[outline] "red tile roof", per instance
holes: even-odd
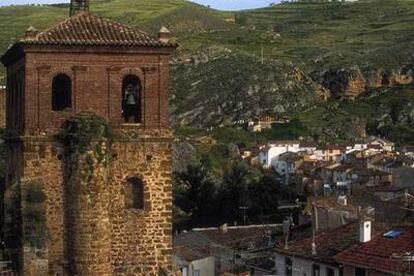
[[[403,227],[397,227],[392,229],[404,231],[401,235],[393,239],[384,237],[383,235],[386,231],[380,233],[374,236],[369,242],[355,245],[337,255],[335,259],[339,262],[343,264],[389,272],[414,272],[414,266],[399,260],[391,258],[392,254],[404,254],[408,252],[414,253],[414,226],[405,226]]]
[[[313,239],[312,237],[296,240],[288,243],[288,249],[284,248],[283,241],[276,249],[277,252],[286,255],[300,257],[332,264],[336,263],[334,257],[336,254],[348,248],[352,245],[357,243],[357,232],[359,225],[358,221],[353,223],[347,224],[334,229],[321,232],[315,236],[316,251],[317,255],[312,255],[312,243]]]
[[[150,36],[144,32],[116,22],[91,14],[87,12],[81,12],[76,15],[65,20],[51,28],[37,34],[23,38],[19,43],[28,44],[57,45],[77,45],[100,46],[136,46],[159,47],[176,47],[177,43],[164,42]]]

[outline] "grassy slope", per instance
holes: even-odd
[[[277,5],[272,7],[239,13],[239,19],[246,25],[255,26],[256,30],[237,29],[233,30],[216,32],[215,34],[202,34],[194,39],[208,41],[213,44],[222,44],[232,49],[236,48],[260,56],[261,48],[260,46],[263,42],[265,58],[272,58],[290,60],[309,68],[335,66],[348,66],[357,63],[364,65],[388,66],[399,65],[401,61],[412,54],[414,47],[414,30],[412,26],[414,22],[414,0],[362,0],[354,3],[326,3],[322,4],[308,3],[294,3]],[[275,33],[279,33],[282,37],[274,38]]]
[[[213,28],[222,28],[227,25],[224,20],[228,13],[211,10],[184,0],[105,0],[96,0],[91,7],[92,12],[112,19],[147,31],[155,34],[161,25],[165,25],[170,28],[180,37],[184,33],[188,34],[197,31]],[[35,26],[37,29],[42,30],[53,25],[62,20],[67,16],[69,10],[67,5],[44,6],[24,5],[18,6],[0,7],[0,53],[4,52],[8,46],[24,34],[25,30],[31,25]],[[4,79],[0,71],[0,83],[4,83]]]
[[[227,13],[208,9],[202,6],[183,0],[112,0],[100,0],[95,2],[91,6],[91,12],[104,16],[129,25],[147,30],[154,25],[158,23],[165,23],[175,28],[175,23],[180,24],[182,20],[189,18],[195,21],[202,21],[208,28],[208,23],[213,27],[222,24]],[[27,28],[32,25],[41,30],[51,26],[63,19],[68,15],[69,9],[67,5],[42,6],[26,5],[2,7],[0,7],[0,35],[1,39],[0,50],[4,51],[5,47],[11,43],[17,38],[22,35]],[[168,21],[162,19],[168,17]],[[194,15],[198,16],[195,19]]]
[[[229,26],[222,21],[225,17],[232,17],[231,13],[215,11],[183,0],[100,0],[93,3],[91,11],[127,24],[153,31],[162,24],[169,25],[178,32],[184,50],[193,51],[202,46],[217,45],[259,56],[263,43],[265,57],[289,60],[308,66],[334,66],[353,65],[357,61],[362,64],[400,65],[401,59],[413,53],[414,31],[412,27],[414,20],[414,0],[363,0],[353,3],[292,3],[238,13],[238,17],[244,26]],[[0,35],[1,39],[0,50],[2,50],[31,24],[40,29],[53,24],[66,16],[68,7],[56,7],[14,6],[0,8]],[[197,32],[202,29],[212,29],[207,32]],[[281,38],[275,38],[275,33],[280,33]],[[254,30],[245,26],[256,26]]]
[[[219,12],[182,0],[100,0],[93,3],[91,10],[96,13],[153,32],[161,25],[168,25],[175,30],[182,43],[182,51],[193,52],[200,47],[217,45],[257,56],[261,54],[261,45],[263,45],[265,58],[288,60],[309,68],[322,67],[347,66],[356,64],[386,66],[400,65],[403,59],[407,60],[414,50],[414,0],[363,0],[353,3],[298,3],[282,4],[267,8],[238,13],[239,20],[243,25],[231,26],[224,23],[224,18],[231,17],[231,13]],[[56,7],[15,6],[0,8],[0,52],[8,45],[31,24],[42,30],[67,16],[68,7]],[[275,37],[276,32],[280,34],[280,38]],[[254,30],[249,27],[255,26]]]

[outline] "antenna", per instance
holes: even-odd
[[[71,0],[70,5],[70,16],[72,16],[76,14],[77,12],[82,11],[89,11],[89,0]]]

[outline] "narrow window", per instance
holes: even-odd
[[[142,123],[141,114],[141,83],[138,77],[132,75],[128,75],[123,79],[122,90],[122,113],[125,123]]]
[[[127,184],[125,190],[125,205],[127,209],[134,209],[143,210],[144,208],[144,187],[143,183],[139,178],[133,177],[128,179]]]
[[[58,75],[54,77],[52,85],[52,110],[55,111],[62,111],[66,109],[70,109],[72,106],[72,85],[70,77],[65,74],[58,74]]]

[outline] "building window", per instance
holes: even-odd
[[[128,75],[123,79],[122,88],[122,113],[125,123],[142,123],[141,115],[142,117],[141,110],[141,83],[138,77],[132,75]]]
[[[134,209],[143,210],[144,208],[144,185],[142,181],[138,178],[134,177],[132,177],[128,179],[127,184],[125,188],[125,205],[127,209]]]
[[[285,259],[285,275],[288,276],[292,276],[292,270],[293,272],[292,263],[292,259],[287,257]]]
[[[366,269],[357,267],[355,269],[355,276],[365,276],[366,274]]]
[[[54,77],[52,84],[52,110],[55,111],[62,111],[64,110],[72,107],[72,83],[70,77],[65,74],[58,74],[58,75]]]
[[[335,276],[335,273],[333,268],[327,267],[326,270],[326,275],[329,276]]]
[[[315,276],[320,276],[320,266],[317,264],[313,264],[312,267],[312,275]]]
[[[200,270],[199,269],[195,269],[193,272],[193,276],[200,276]]]

